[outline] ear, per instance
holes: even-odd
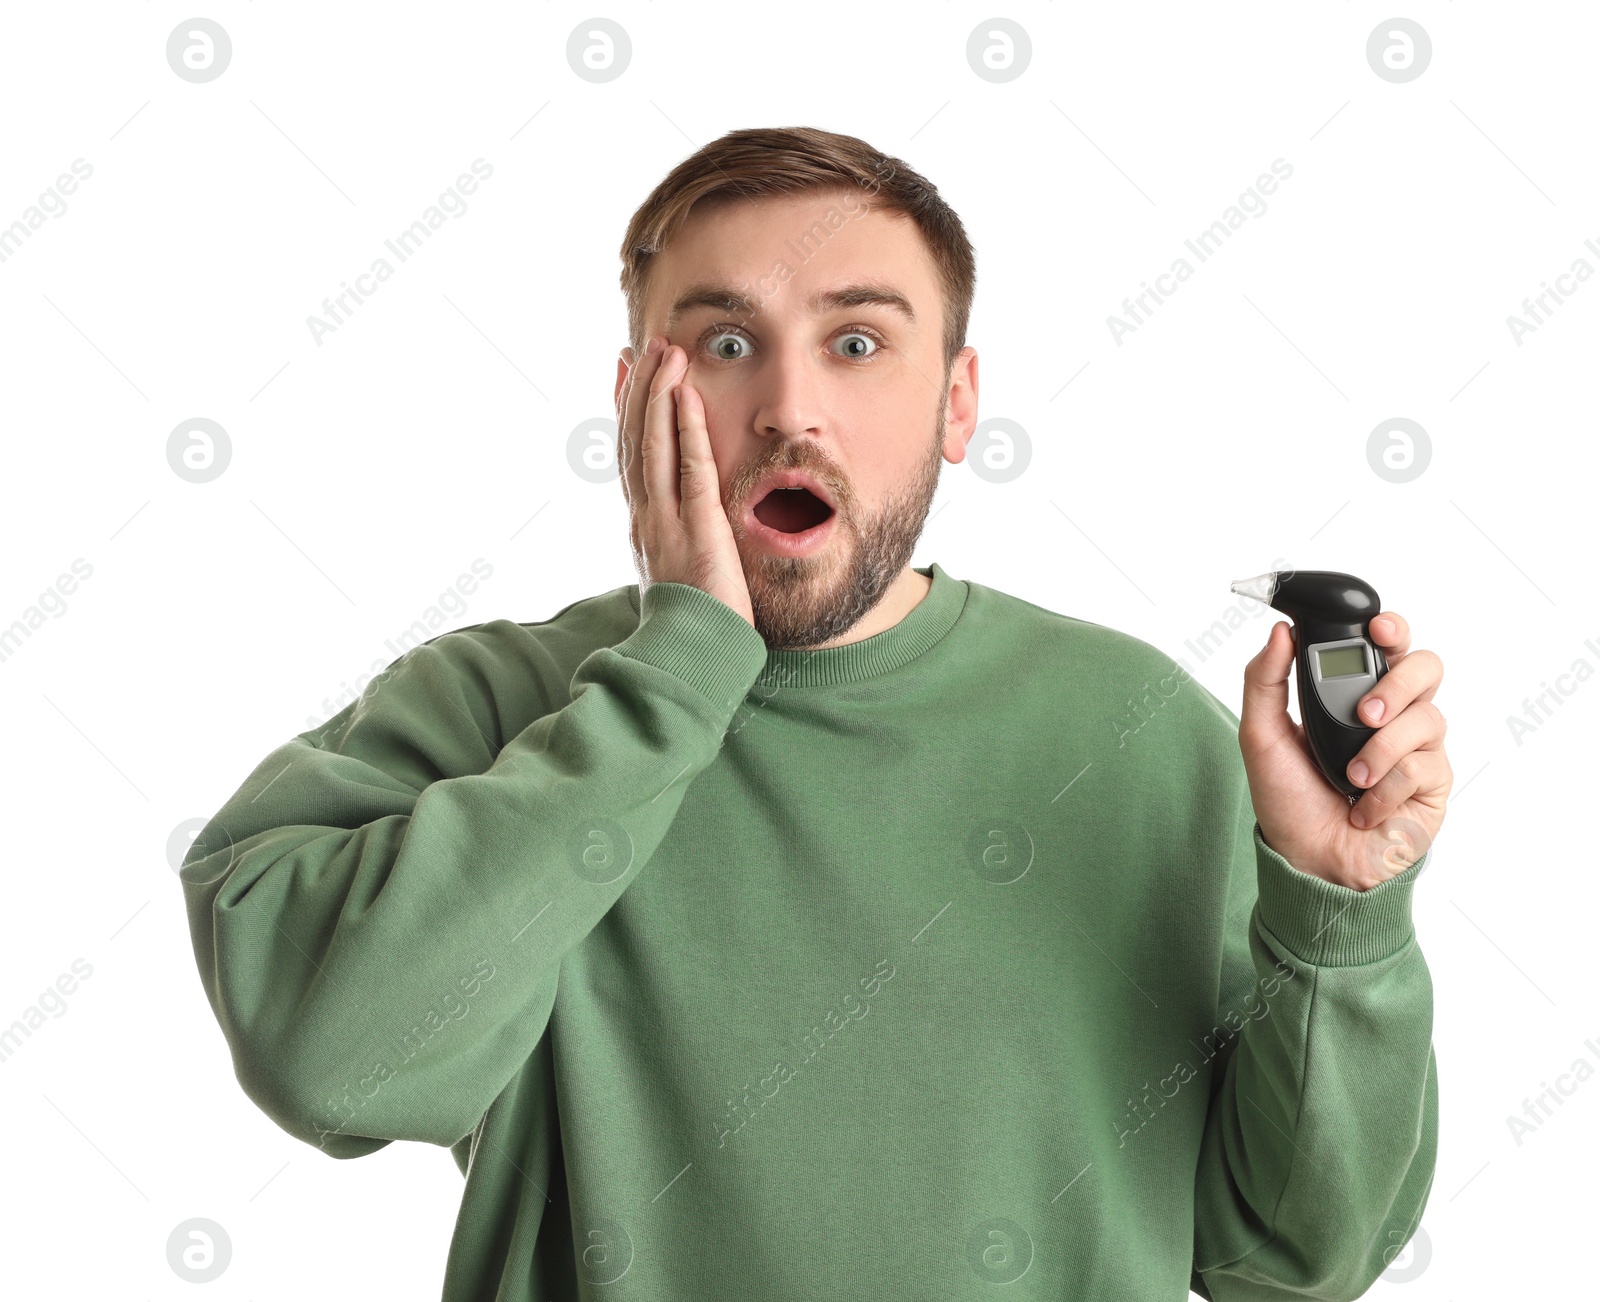
[[[959,352],[951,368],[950,387],[946,401],[946,435],[943,447],[943,454],[946,460],[954,464],[964,460],[966,447],[977,426],[978,380],[978,353],[969,344]]]

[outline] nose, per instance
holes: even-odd
[[[804,347],[797,345],[770,350],[748,380],[755,389],[754,429],[763,437],[784,436],[790,438],[821,435],[826,427],[822,390],[823,362],[809,354]]]

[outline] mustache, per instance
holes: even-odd
[[[800,471],[815,479],[829,494],[842,514],[851,507],[852,497],[848,484],[826,463],[819,464],[810,460],[786,457],[745,464],[732,478],[724,505],[751,504],[750,495],[763,478],[774,472]]]

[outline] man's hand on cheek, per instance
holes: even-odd
[[[684,350],[652,334],[643,357],[634,362],[628,349],[629,371],[619,398],[619,463],[624,494],[629,506],[632,549],[640,572],[641,594],[653,582],[677,582],[696,587],[721,600],[754,627],[754,615],[737,545],[721,501],[721,485],[712,453],[702,395],[686,381],[689,360]]]

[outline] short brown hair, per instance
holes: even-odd
[[[975,286],[975,254],[960,219],[939,194],[936,187],[898,158],[886,155],[856,137],[808,127],[735,129],[700,149],[672,168],[633,214],[621,246],[621,286],[627,302],[629,337],[636,354],[643,348],[645,300],[649,265],[686,221],[694,204],[703,199],[765,196],[859,188],[867,194],[869,208],[904,213],[914,221],[924,237],[944,295],[944,362],[947,373],[964,344]]]

